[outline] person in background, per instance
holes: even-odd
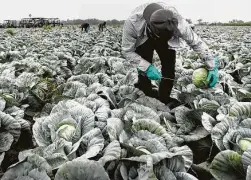
[[[106,22],[102,22],[104,23],[101,23],[97,26],[99,26],[99,31],[103,31],[103,30],[106,26]]]
[[[90,26],[90,24],[88,23],[84,23],[82,25],[81,23],[81,28],[82,32],[84,28],[85,30],[85,32],[88,33]]]
[[[214,87],[218,79],[218,61],[217,57],[214,57],[208,47],[194,31],[185,19],[179,14],[175,8],[167,5],[167,4],[161,2],[159,3],[146,3],[136,8],[124,23],[122,39],[122,53],[127,60],[137,68],[138,72],[138,81],[135,86],[144,92],[148,96],[159,99],[162,102],[166,104],[170,103],[175,100],[169,97],[174,83],[175,75],[175,71],[176,53],[175,48],[180,46],[180,38],[186,41],[186,42],[194,51],[198,53],[201,58],[204,62],[206,67],[209,71],[207,79],[210,82],[208,87]],[[154,50],[156,51],[160,59],[162,68],[160,73],[158,70],[152,63],[152,61]],[[151,83],[151,80],[160,80],[159,90],[154,89]]]
[[[190,26],[193,31],[195,31],[195,25],[193,23],[189,23]]]

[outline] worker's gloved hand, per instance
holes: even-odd
[[[149,79],[152,80],[160,80],[162,76],[161,74],[155,66],[151,65],[149,65],[149,66],[145,72],[144,72]]]
[[[218,57],[215,57],[215,67],[211,70],[209,70],[207,78],[207,81],[209,81],[208,87],[210,87],[210,88],[215,86],[218,80],[219,75],[218,72],[218,67],[219,61]]]
[[[155,66],[151,65],[150,65],[146,71],[146,73],[147,77],[151,80],[161,80],[162,75]]]

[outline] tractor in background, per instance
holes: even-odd
[[[20,28],[30,28],[34,26],[34,22],[33,21],[31,18],[22,18],[19,25]]]
[[[36,17],[32,18],[25,18],[21,19],[20,26],[18,27],[25,28],[32,28],[43,27],[46,23],[46,18]]]
[[[18,28],[20,23],[20,21],[16,20],[4,20],[2,26],[4,28]]]
[[[32,17],[28,18],[23,18],[19,21],[17,20],[4,20],[2,24],[0,22],[0,28],[34,28],[40,28],[44,26],[53,26],[53,27],[57,26],[61,26],[63,25],[60,20],[59,18],[49,18],[35,17]]]
[[[46,18],[47,24],[45,25],[50,25],[54,27],[57,26],[61,26],[62,24],[59,18]]]
[[[34,28],[38,27],[39,27],[39,28],[44,26],[45,24],[46,26],[46,18],[43,18],[40,17],[36,18],[31,18],[33,21],[33,27],[36,27]]]

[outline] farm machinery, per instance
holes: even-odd
[[[46,18],[46,20],[48,23],[48,25],[51,25],[55,27],[56,26],[61,26],[62,24],[60,20],[58,19],[60,18]]]
[[[30,27],[43,27],[45,25],[50,25],[55,27],[56,26],[60,26],[61,24],[60,20],[57,18],[24,18],[21,20],[20,27],[32,28]]]
[[[4,28],[18,28],[19,26],[20,21],[14,20],[4,20],[2,26]]]
[[[59,18],[47,18],[36,17],[32,18],[23,18],[19,21],[17,20],[3,20],[5,21],[1,24],[0,22],[0,28],[19,28],[17,27],[24,28],[38,28],[42,27],[46,25],[49,25],[54,27],[57,26],[61,26],[62,24]]]

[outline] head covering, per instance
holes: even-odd
[[[173,12],[164,8],[158,4],[154,3],[150,4],[144,9],[143,16],[147,23],[147,25],[151,32],[155,36],[167,36],[168,33],[168,37],[172,36],[173,32],[177,26],[178,22],[178,21],[174,16]]]
[[[174,16],[173,12],[169,10],[161,9],[156,11],[151,15],[150,20],[150,24],[155,27],[160,31],[164,31],[166,30],[171,31],[175,30],[174,29],[177,25],[177,20]]]
[[[152,14],[156,11],[162,9],[164,9],[162,6],[156,3],[152,3],[150,4],[144,9],[143,16],[147,23],[148,24],[150,23],[150,19]]]

